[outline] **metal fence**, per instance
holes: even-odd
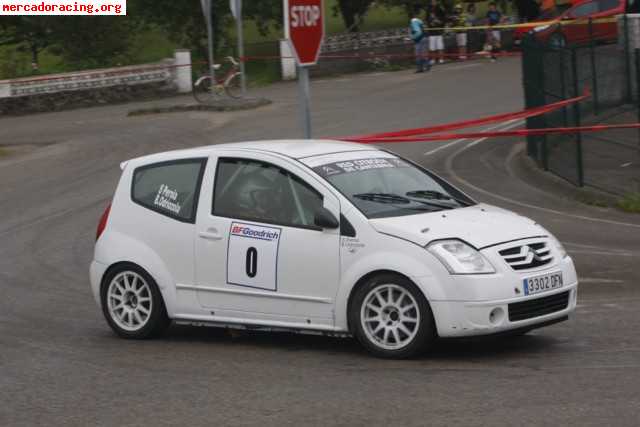
[[[526,107],[534,107],[581,95],[587,90],[592,94],[587,100],[544,115],[527,120],[527,128],[569,127],[596,124],[614,124],[640,121],[638,104],[640,84],[640,49],[636,49],[629,20],[625,14],[619,18],[618,40],[613,42],[594,36],[592,20],[585,22],[589,36],[574,43],[564,43],[560,46],[538,38],[533,33],[523,40],[523,78]],[[629,129],[597,133],[565,134],[528,137],[528,154],[536,160],[540,166],[578,186],[590,186],[618,195],[640,191],[640,142],[638,130]]]

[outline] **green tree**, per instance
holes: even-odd
[[[200,1],[196,0],[130,0],[128,4],[128,12],[137,16],[147,24],[157,25],[165,31],[173,41],[195,51],[202,58],[206,58],[207,40],[207,30]],[[281,26],[282,18],[282,0],[245,1],[243,5],[243,19],[252,19],[263,34],[267,33],[272,25]],[[228,0],[213,0],[212,5],[212,24],[214,36],[214,51],[218,53],[234,48],[229,43],[228,29],[232,27],[232,17]]]
[[[52,25],[53,33],[51,38],[54,43],[50,50],[64,58],[67,63],[78,68],[83,68],[118,65],[128,60],[127,53],[130,43],[131,37],[138,27],[134,18],[117,16],[62,16]]]
[[[338,0],[333,9],[334,17],[340,12],[348,32],[358,32],[369,9],[374,0]]]
[[[383,0],[380,2],[388,7],[400,7],[404,9],[406,13],[408,18],[413,18],[416,13],[425,13],[430,0]]]
[[[60,17],[54,16],[4,16],[0,21],[0,45],[14,45],[19,50],[28,50],[31,55],[32,63],[39,64],[39,55],[41,51],[49,46],[53,41],[53,36],[55,24],[60,20]]]

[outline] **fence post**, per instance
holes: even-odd
[[[583,188],[584,184],[583,154],[582,147],[582,135],[579,131],[576,135],[576,161],[578,176],[578,186]],[[575,97],[579,96],[579,84],[576,47],[571,49],[572,66],[573,88]],[[575,127],[581,127],[581,111],[579,102],[573,103],[575,119]]]
[[[536,64],[536,68],[539,72],[539,85],[540,101],[539,105],[546,105],[547,101],[545,89],[546,86],[544,62],[544,56],[546,52],[541,44],[537,44],[537,55],[538,64]],[[545,171],[548,171],[548,166],[547,135],[542,135],[539,140],[538,144],[541,148],[542,163]],[[536,120],[539,124],[538,128],[547,128],[547,116],[543,114]]]
[[[522,52],[522,61],[521,61],[525,101],[525,108],[529,109],[538,105],[534,96],[532,81],[532,70],[536,70],[531,66],[532,56],[534,51],[528,35],[523,37]],[[537,146],[536,137],[529,135],[527,138],[527,155],[537,161]],[[526,118],[526,125],[527,129],[531,129],[535,128],[535,118]]]
[[[627,77],[627,99],[629,103],[632,103],[632,95],[631,72],[631,57],[629,41],[630,35],[628,24],[628,16],[626,13],[623,15],[624,29],[624,43],[625,61]]]
[[[589,22],[590,58],[591,66],[592,84],[593,102],[594,114],[598,116],[599,110],[598,83],[596,66],[595,49],[595,43],[593,35],[593,21],[592,17],[589,17]]]
[[[565,58],[567,50],[564,49],[560,51],[560,62],[561,70],[560,68],[561,89],[562,99],[564,100],[568,99],[567,93],[566,82],[566,63]],[[562,108],[563,116],[563,123],[564,127],[569,127],[568,120],[567,108],[566,106]]]
[[[636,82],[636,94],[637,98],[636,102],[637,114],[637,119],[640,123],[640,48],[635,48],[635,52]],[[640,128],[638,131],[639,135],[638,142],[638,147],[640,150]]]

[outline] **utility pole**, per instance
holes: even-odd
[[[201,0],[201,4],[207,27],[208,37],[208,54],[209,72],[211,77],[212,87],[215,83],[214,55],[213,42],[213,36],[212,13],[212,0]]]
[[[240,64],[241,82],[241,91],[243,96],[246,95],[246,76],[244,56],[244,46],[243,23],[242,0],[230,0],[230,6],[234,17],[236,21],[237,45],[237,50]]]

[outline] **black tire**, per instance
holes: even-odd
[[[199,103],[207,105],[212,103],[219,98],[219,94],[217,92],[217,88],[215,84],[212,84],[213,81],[210,76],[203,76],[194,83],[193,90],[193,96]]]
[[[231,98],[238,99],[242,98],[241,81],[241,73],[236,73],[231,76],[226,80],[224,85],[226,94]]]
[[[383,273],[369,279],[355,290],[350,303],[348,315],[351,332],[357,339],[369,352],[377,357],[395,359],[403,359],[416,356],[432,346],[437,335],[432,312],[426,299],[418,287],[405,277],[390,273]],[[377,313],[370,309],[371,305],[364,307],[362,306],[368,302],[372,301],[376,293],[382,293],[384,299],[385,286],[387,289],[387,297],[389,291],[397,296],[396,305],[405,302],[410,314],[414,309],[408,306],[414,306],[419,315],[414,317],[420,320],[415,322],[417,330],[411,329],[413,336],[398,331],[388,335],[401,334],[396,336],[402,340],[404,335],[405,343],[397,342],[397,348],[390,348],[383,343],[387,337],[386,329],[394,329],[391,323],[387,325],[382,322],[376,324],[374,320],[365,321],[366,312]],[[386,308],[381,303],[379,317],[382,319]],[[387,313],[387,322],[393,322],[392,311]],[[371,331],[383,327],[382,334]],[[395,323],[402,323],[406,326],[401,319],[395,319]]]
[[[102,280],[101,289],[101,302],[103,314],[108,324],[116,334],[125,339],[147,339],[159,336],[166,330],[170,323],[162,296],[155,281],[145,270],[134,264],[124,263],[109,270]],[[124,287],[124,280],[119,280],[125,276],[137,276],[138,286],[143,280],[147,287],[140,286],[140,301],[135,304],[147,309],[149,313],[138,326],[132,325],[132,329],[127,329],[121,325],[125,322],[115,312],[110,309],[110,299],[112,304],[117,304],[116,296],[109,293],[112,284],[117,277],[119,283]],[[128,319],[133,322],[133,316],[129,313]],[[150,303],[142,302],[143,298],[148,299]],[[111,299],[107,295],[112,295]],[[136,286],[135,280],[133,286]]]

